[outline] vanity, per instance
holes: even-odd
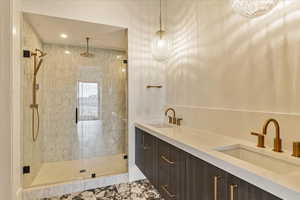
[[[174,199],[179,200],[275,200],[283,199],[290,200],[300,200],[300,194],[297,190],[297,182],[293,185],[287,181],[280,178],[292,171],[294,176],[298,176],[299,168],[296,162],[290,165],[284,162],[278,165],[276,160],[269,159],[266,155],[273,155],[273,153],[250,146],[254,144],[211,133],[198,133],[194,130],[161,125],[151,125],[144,123],[136,123],[135,148],[135,162],[137,166],[166,200]],[[258,167],[253,165],[258,162],[260,162]],[[291,178],[285,176],[288,181]]]

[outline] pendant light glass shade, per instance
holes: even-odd
[[[260,16],[265,14],[272,10],[278,3],[279,0],[232,0],[232,7],[234,10],[236,12],[244,16],[251,18]]]
[[[162,4],[161,0],[160,1],[160,14],[159,18],[160,22],[160,27],[159,31],[156,32],[151,44],[151,48],[153,57],[154,59],[160,62],[166,61],[169,58],[172,46],[172,43],[170,38],[166,31],[162,30]]]
[[[153,39],[151,47],[152,49],[152,54],[154,59],[160,62],[166,61],[169,58],[171,50],[171,41],[165,31],[158,31],[155,35],[154,39]]]

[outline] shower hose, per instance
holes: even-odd
[[[39,134],[40,119],[38,105],[34,106],[32,106],[32,136],[33,142],[36,142],[37,139]],[[37,126],[35,130],[35,115],[36,113],[37,121]]]

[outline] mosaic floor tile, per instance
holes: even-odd
[[[148,180],[140,180],[142,181],[138,181],[131,183],[125,183],[106,187],[89,190],[77,193],[64,195],[59,197],[45,198],[40,200],[163,200],[160,196],[156,189],[152,186]]]

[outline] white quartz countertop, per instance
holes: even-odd
[[[283,160],[290,161],[300,165],[300,158],[294,158],[291,156],[291,152],[278,153],[274,152],[269,147],[264,149],[256,147],[256,144],[243,140],[236,139],[231,137],[206,131],[197,130],[185,127],[180,127],[158,128],[146,122],[136,122],[135,126],[158,138],[171,144],[205,161],[230,173],[252,184],[285,200],[300,200],[300,171],[295,173],[288,174],[276,173],[247,162],[225,154],[216,150],[219,148],[232,145],[245,145],[254,148],[258,151],[267,153]]]

